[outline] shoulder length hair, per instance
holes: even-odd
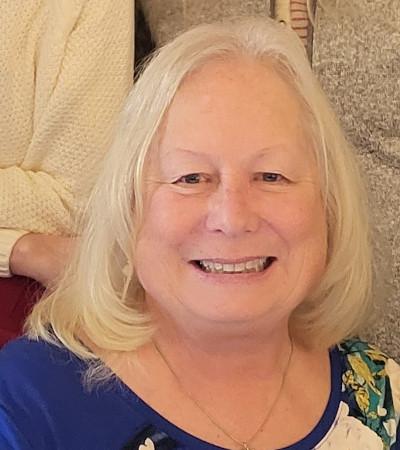
[[[132,351],[150,339],[153,330],[149,317],[143,311],[143,291],[132,265],[135,243],[142,218],[143,204],[143,179],[146,160],[164,116],[183,80],[192,72],[211,59],[237,57],[252,58],[276,69],[285,81],[294,87],[304,110],[304,125],[311,138],[321,174],[321,194],[325,200],[328,229],[328,258],[325,272],[319,284],[294,312],[291,319],[291,325],[307,344],[313,346],[328,347],[358,331],[368,313],[371,300],[371,260],[366,202],[363,186],[353,153],[328,102],[310,68],[303,46],[293,31],[270,19],[251,18],[237,21],[198,26],[179,36],[155,53],[136,83],[126,102],[113,143],[91,195],[80,234],[79,246],[57,288],[42,299],[35,307],[27,322],[28,336],[62,343],[81,358],[97,358],[81,342],[82,333],[95,347],[105,352]]]

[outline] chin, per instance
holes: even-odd
[[[248,293],[239,296],[237,290],[232,289],[230,293],[225,292],[221,295],[215,292],[206,291],[203,295],[190,296],[190,301],[182,304],[186,311],[195,319],[217,323],[231,324],[240,323],[245,324],[261,321],[269,321],[278,313],[282,315],[282,308],[278,307],[277,302],[272,302],[266,303],[261,294],[255,296]]]

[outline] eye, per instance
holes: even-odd
[[[206,183],[210,181],[208,177],[206,175],[199,173],[192,173],[183,176],[172,183],[175,184],[187,184],[192,185],[202,183]]]
[[[270,172],[261,172],[257,174],[256,173],[255,179],[259,181],[262,181],[268,183],[277,183],[281,182],[286,181],[286,178],[282,175],[278,173]]]
[[[282,175],[281,175],[277,173],[266,172],[262,174],[262,177],[263,181],[268,182],[275,182],[282,181],[283,179]]]

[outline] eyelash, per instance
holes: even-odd
[[[286,181],[288,180],[281,174],[273,172],[261,172],[257,174],[256,173],[255,179],[258,180],[260,176],[260,181],[268,182],[272,184],[273,184]],[[274,179],[267,179],[267,177],[271,177]]]
[[[175,184],[187,184],[192,185],[201,183],[200,182],[199,178],[203,178],[204,183],[205,182],[209,182],[210,180],[206,175],[199,173],[191,173],[181,177],[172,183]],[[197,176],[198,181],[192,182],[194,178],[196,178]],[[192,179],[192,181],[187,180]]]

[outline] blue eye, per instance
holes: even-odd
[[[197,173],[191,173],[193,174],[184,175],[174,182],[174,184],[182,183],[183,184],[197,184],[201,182],[203,177],[201,174]]]
[[[281,181],[283,181],[284,177],[281,175],[277,173],[268,172],[264,172],[260,175],[262,175],[262,181],[270,183],[275,183]]]

